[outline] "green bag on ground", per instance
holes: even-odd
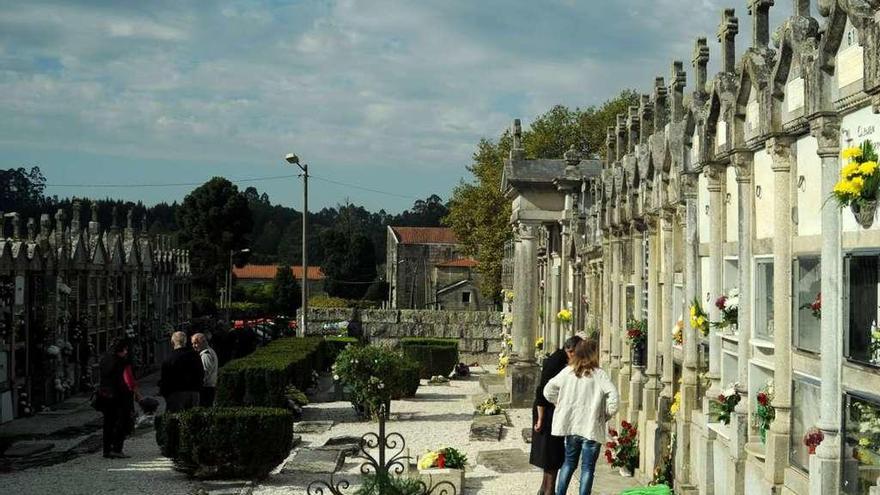
[[[672,495],[672,490],[668,486],[662,484],[656,485],[631,489],[620,492],[620,495]]]

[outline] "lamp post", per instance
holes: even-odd
[[[240,250],[230,250],[229,255],[229,267],[227,275],[225,300],[226,316],[226,321],[230,322],[230,315],[232,296],[232,283],[233,261],[234,254],[247,253],[251,251],[248,247]]]
[[[306,334],[308,318],[308,247],[307,243],[308,223],[308,180],[309,176],[307,164],[301,164],[299,158],[296,154],[290,153],[286,155],[285,160],[290,164],[295,164],[302,172],[301,176],[303,179],[303,201],[302,224],[302,284],[301,293],[302,297],[301,306],[301,311],[302,315],[300,323],[297,327],[297,335],[303,338]]]

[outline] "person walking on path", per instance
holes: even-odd
[[[547,383],[544,389],[544,394],[547,400],[555,405],[551,434],[565,437],[565,460],[560,471],[555,495],[565,495],[579,459],[581,457],[580,495],[591,495],[596,462],[605,438],[605,425],[608,419],[616,413],[618,408],[618,393],[606,372],[598,367],[598,344],[595,339],[589,339],[577,344],[571,363]]]
[[[179,331],[172,333],[171,340],[173,350],[169,357],[162,363],[161,376],[159,383],[160,393],[166,400],[166,412],[173,413],[199,406],[200,393],[202,386],[204,372],[202,362],[198,354],[187,347],[187,337],[184,332]]]
[[[200,398],[199,405],[203,407],[209,407],[213,406],[218,375],[219,363],[217,354],[209,344],[203,333],[195,333],[191,339],[192,345],[196,352],[198,352],[202,363],[203,371],[203,380],[200,392]]]
[[[115,339],[111,344],[108,352],[101,357],[99,365],[100,371],[100,384],[96,394],[96,407],[103,413],[103,457],[108,458],[129,458],[122,451],[125,438],[130,434],[133,428],[134,398],[141,399],[137,383],[134,377],[129,356],[129,343],[123,339]]]
[[[544,360],[540,379],[536,389],[536,396],[533,408],[532,420],[534,425],[533,429],[530,456],[530,464],[543,469],[542,485],[537,495],[552,495],[555,490],[557,474],[565,459],[565,450],[564,437],[552,435],[551,430],[554,414],[554,405],[544,397],[543,391],[548,382],[567,366],[573,355],[576,347],[583,339],[579,336],[572,336],[565,341],[562,349],[558,349]]]

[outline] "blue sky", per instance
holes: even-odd
[[[314,176],[395,194],[385,195],[316,180],[311,185],[311,207],[332,206],[347,199],[375,210],[399,211],[433,192],[446,199],[465,172],[478,139],[497,136],[516,116],[527,122],[556,103],[579,106],[601,103],[626,86],[648,92],[655,75],[668,75],[672,59],[683,59],[689,67],[694,38],[707,35],[716,62],[718,50],[714,35],[722,6],[734,6],[740,19],[739,47],[745,47],[751,31],[744,1],[696,0],[462,0],[150,1],[96,0],[22,1],[0,0],[0,158],[3,168],[39,165],[48,178],[50,194],[140,199],[150,203],[180,199],[193,187],[83,188],[78,184],[154,184],[200,182],[218,174],[234,179],[276,176],[291,173],[281,157],[292,150],[311,166]],[[246,183],[268,193],[273,201],[300,207],[300,185],[294,177]],[[773,12],[774,26],[790,12],[789,2],[779,1]]]

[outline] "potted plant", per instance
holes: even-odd
[[[417,464],[419,475],[426,486],[435,486],[440,483],[445,482],[451,483],[455,488],[455,493],[463,493],[463,489],[465,480],[465,470],[467,462],[467,456],[458,450],[452,447],[447,447],[428,452],[421,456]]]
[[[833,189],[832,195],[840,207],[849,206],[856,220],[862,228],[868,229],[873,224],[877,208],[878,192],[880,188],[880,174],[877,169],[877,163],[878,157],[870,141],[866,140],[859,146],[845,149],[842,154],[844,159],[850,160],[840,171],[840,179]]]
[[[640,366],[645,366],[647,358],[646,353],[647,329],[647,320],[633,320],[627,321],[627,339],[631,348],[633,365]]]
[[[613,467],[617,467],[622,477],[632,477],[633,473],[639,462],[639,452],[637,430],[636,426],[631,424],[626,421],[621,421],[621,429],[619,432],[613,428],[608,429],[611,440],[606,443],[605,457],[607,462]]]
[[[503,414],[503,408],[498,404],[498,400],[495,396],[491,396],[483,401],[481,404],[476,407],[476,413],[480,415],[489,416]]]

